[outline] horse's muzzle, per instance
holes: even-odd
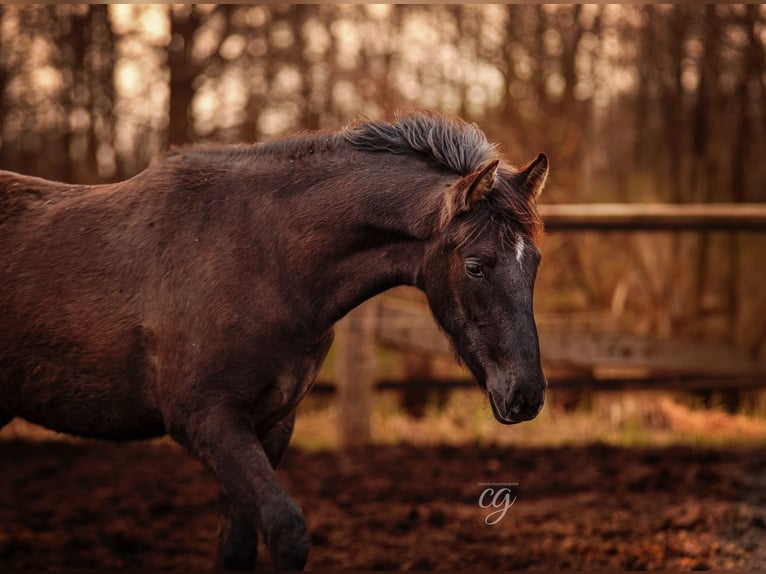
[[[535,385],[533,389],[521,388],[517,385],[512,385],[505,396],[491,388],[487,389],[488,398],[494,415],[497,421],[505,425],[515,424],[534,419],[540,412],[544,404],[545,389],[548,385],[544,378],[541,383]]]

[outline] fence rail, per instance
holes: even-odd
[[[649,377],[663,375],[670,377],[698,374],[704,377],[731,378],[766,374],[766,368],[748,355],[744,349],[722,343],[685,341],[621,333],[593,332],[579,328],[567,328],[538,320],[537,324],[543,365],[549,367],[592,372],[598,369],[619,369],[644,372]],[[379,344],[402,352],[413,351],[422,354],[448,356],[452,354],[447,337],[437,327],[424,303],[402,300],[391,297],[379,300],[374,318],[375,339]]]
[[[649,231],[766,231],[766,203],[726,204],[682,204],[652,203],[630,204],[601,203],[597,204],[545,204],[538,207],[548,231],[572,230],[597,230],[601,231],[616,230]]]

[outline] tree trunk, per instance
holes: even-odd
[[[184,145],[193,139],[193,129],[191,113],[191,106],[194,95],[193,81],[202,72],[202,67],[194,62],[192,55],[194,36],[202,22],[202,18],[197,12],[194,6],[171,7],[171,42],[168,48],[168,63],[170,79],[170,91],[168,137],[168,143],[172,146]]]

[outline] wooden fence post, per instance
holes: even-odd
[[[375,368],[375,323],[377,315],[377,305],[374,300],[364,303],[352,311],[336,325],[336,381],[338,392],[338,420],[341,444],[345,446],[368,444],[371,438],[371,413]]]

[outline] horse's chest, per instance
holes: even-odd
[[[264,400],[259,406],[266,414],[266,418],[280,418],[293,410],[308,392],[315,381],[328,352],[333,340],[334,334],[331,329],[306,350],[305,354],[283,363],[283,367],[276,376],[274,385],[268,391]]]

